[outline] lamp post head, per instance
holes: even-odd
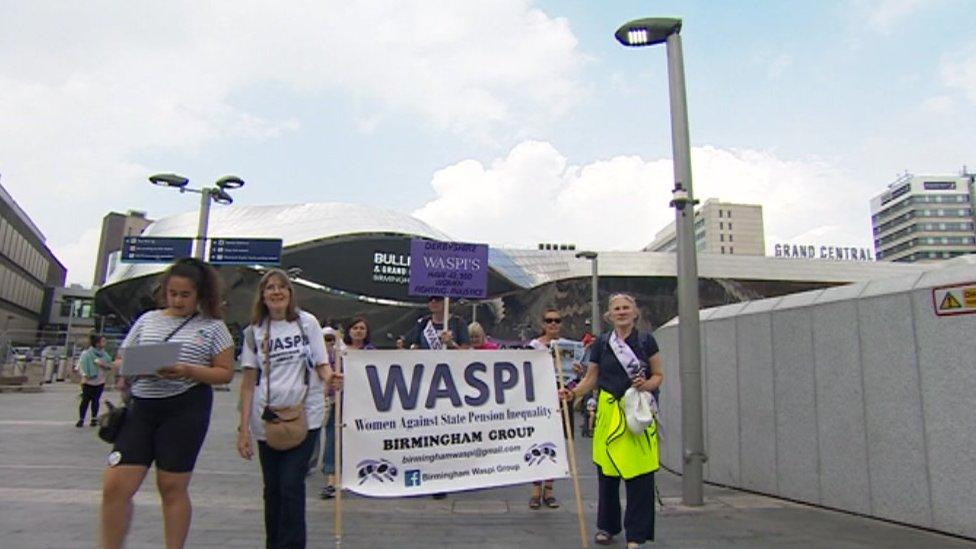
[[[186,187],[189,182],[188,178],[176,174],[168,173],[159,173],[161,174],[156,174],[149,177],[150,182],[156,185],[170,187],[182,188]]]
[[[615,34],[616,39],[625,46],[636,47],[655,45],[665,42],[670,35],[679,33],[682,25],[681,19],[675,18],[645,18],[630,21],[619,28]]]
[[[240,178],[232,175],[230,175],[219,178],[215,183],[220,189],[229,190],[240,188],[244,185],[244,181]]]
[[[592,260],[596,259],[598,255],[597,252],[589,251],[582,251],[575,254],[575,258],[581,258],[585,259]]]
[[[211,196],[213,201],[219,204],[226,205],[230,205],[233,201],[232,197],[226,192],[222,189],[217,189],[215,192],[211,191]]]

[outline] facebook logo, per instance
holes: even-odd
[[[409,470],[405,471],[404,479],[406,487],[419,487],[421,484],[421,474],[420,470]]]

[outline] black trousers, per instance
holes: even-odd
[[[91,385],[83,384],[81,387],[81,402],[79,408],[79,420],[84,422],[87,410],[90,404],[91,412],[91,419],[96,419],[98,415],[100,403],[100,398],[105,385]]]
[[[654,501],[654,473],[652,472],[624,481],[626,493],[626,509],[623,519],[627,542],[643,543],[654,539],[654,522],[655,518]],[[621,531],[621,511],[619,495],[620,477],[607,477],[598,468],[599,493],[597,520],[597,528],[615,536]]]
[[[314,442],[318,440],[318,429],[313,429],[299,446],[290,450],[280,451],[271,448],[263,441],[258,442],[259,455],[264,483],[264,508],[266,539],[266,549],[304,549],[306,545],[306,504],[305,479]]]

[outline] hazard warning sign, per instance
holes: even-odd
[[[944,316],[976,313],[976,282],[968,283],[932,289],[933,306],[936,314],[940,316]]]

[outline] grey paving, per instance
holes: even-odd
[[[4,549],[35,548],[74,548],[95,546],[101,473],[108,447],[94,436],[92,428],[76,429],[73,424],[78,400],[75,387],[59,383],[38,394],[0,393],[0,546]],[[528,487],[518,486],[452,495],[444,501],[427,499],[371,500],[352,496],[344,498],[344,547],[467,547],[476,548],[499,547],[560,548],[581,546],[570,481],[557,481],[557,495],[563,503],[562,509],[532,511],[527,508]],[[680,479],[664,472],[657,476],[665,505],[658,512],[656,547],[815,547],[848,548],[875,547],[974,547],[971,541],[731,490],[708,487],[705,507],[692,509],[680,506]],[[258,465],[239,459],[234,449],[236,392],[217,392],[213,423],[191,487],[195,515],[187,547],[257,548],[264,546]],[[136,514],[128,546],[132,548],[161,547],[162,531],[157,493],[150,477],[136,498]],[[314,476],[308,480],[309,547],[336,546],[333,530],[334,503],[314,499],[322,479]],[[592,536],[595,522],[595,478],[588,460],[589,440],[580,438],[581,476],[587,530]]]

